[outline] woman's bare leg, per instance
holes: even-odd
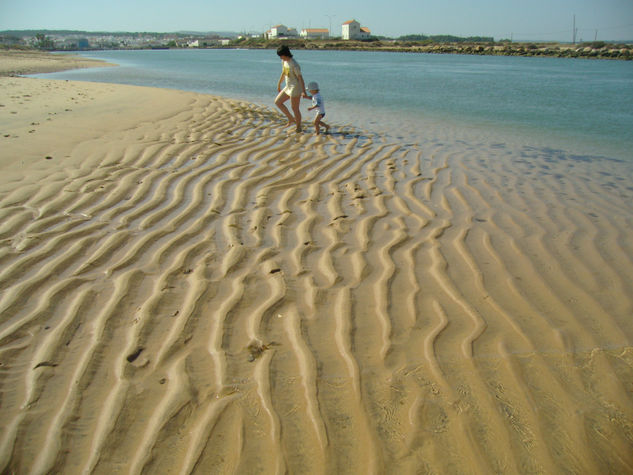
[[[302,117],[300,107],[301,96],[290,97],[291,101],[291,105],[294,115],[295,122],[296,126],[296,131],[301,132]]]
[[[288,119],[288,126],[295,124],[295,119],[289,111],[285,104],[289,97],[285,92],[281,91],[278,95],[275,100],[275,104],[280,110]]]

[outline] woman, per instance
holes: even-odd
[[[287,46],[283,45],[278,48],[277,54],[282,60],[282,72],[278,82],[278,94],[275,100],[275,105],[285,114],[288,119],[288,126],[296,125],[296,131],[301,133],[301,122],[300,101],[302,97],[307,97],[304,82],[299,64],[294,60],[292,54]],[[291,102],[291,106],[294,116],[290,112],[284,103],[289,99]],[[283,90],[281,88],[282,83],[285,79],[285,86]]]

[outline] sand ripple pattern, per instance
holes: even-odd
[[[427,141],[408,145],[344,127],[328,137],[288,134],[267,109],[200,96],[180,115],[79,145],[72,153],[83,158],[80,169],[58,169],[43,182],[16,182],[0,194],[0,467],[4,473],[486,473],[633,473],[633,182],[625,164],[498,144]]]

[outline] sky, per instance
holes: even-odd
[[[577,40],[633,40],[633,0],[367,0],[362,3],[357,0],[160,0],[0,0],[0,30],[21,29],[61,29],[95,31],[149,31],[153,32],[206,31],[262,32],[274,25],[281,24],[297,28],[331,28],[333,36],[341,36],[341,23],[354,18],[372,31],[373,35],[395,37],[408,34],[479,36],[530,41],[572,41],[574,14],[576,20]]]

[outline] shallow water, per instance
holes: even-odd
[[[576,154],[605,156],[633,160],[633,62],[581,60],[558,58],[538,58],[333,51],[296,51],[295,57],[301,64],[306,81],[319,81],[331,122],[338,125],[349,124],[411,141],[440,136],[447,131],[450,138],[455,132],[484,137],[488,140],[562,149]],[[42,75],[46,77],[152,86],[215,94],[271,105],[276,93],[275,87],[280,73],[279,60],[272,50],[162,50],[158,51],[112,51],[80,53],[85,56],[117,63],[121,67],[78,70]],[[309,120],[313,116],[306,111],[304,117]]]

